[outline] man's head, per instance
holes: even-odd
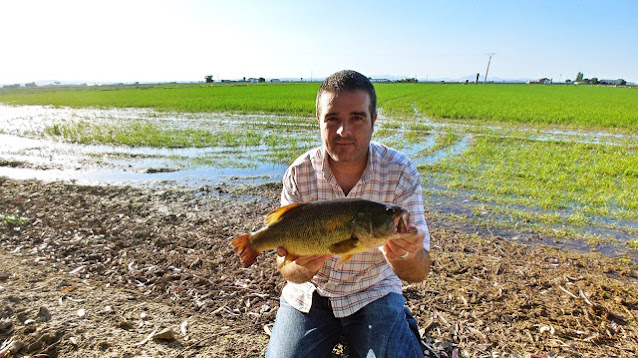
[[[320,101],[321,96],[326,92],[335,93],[335,94],[344,91],[353,91],[362,90],[368,93],[370,100],[370,106],[369,110],[371,117],[376,115],[377,98],[375,90],[369,79],[356,71],[348,70],[344,70],[334,73],[325,79],[318,91],[316,99],[316,113],[318,118],[321,114]]]
[[[355,71],[341,71],[327,78],[319,89],[317,97],[317,118],[320,128],[322,139],[330,159],[335,163],[348,163],[365,167],[369,146],[374,129],[374,124],[377,118],[376,109],[376,96],[373,86],[367,78]]]

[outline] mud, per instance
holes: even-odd
[[[263,357],[278,306],[278,298],[284,282],[274,268],[274,253],[263,253],[252,267],[243,269],[228,243],[229,237],[260,228],[264,214],[278,206],[279,184],[237,187],[224,184],[196,189],[158,189],[111,186],[98,187],[0,179],[0,356],[26,357]],[[638,273],[635,265],[596,254],[568,251],[541,245],[526,245],[486,233],[474,234],[453,224],[429,218],[433,238],[431,275],[425,283],[403,285],[407,303],[418,321],[431,357],[569,357],[632,356],[638,349]],[[348,357],[347,342],[336,347],[333,356]]]

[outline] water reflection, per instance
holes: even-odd
[[[313,119],[280,117],[267,115],[244,115],[211,113],[190,113],[186,114],[159,112],[148,109],[85,109],[57,108],[49,106],[0,106],[0,175],[16,179],[36,179],[48,181],[63,181],[92,185],[118,185],[151,186],[166,185],[191,187],[216,184],[222,182],[247,183],[260,183],[280,180],[290,160],[312,147],[320,145],[318,131]],[[201,148],[172,148],[132,147],[117,145],[94,145],[66,143],[47,134],[47,129],[55,125],[84,122],[93,124],[108,123],[128,123],[132,121],[159,122],[163,128],[175,128],[184,129],[203,128],[208,131],[225,130],[243,131],[247,128],[257,129],[277,138],[289,138],[294,140],[277,140],[278,144],[237,147],[214,146]],[[467,146],[466,137],[447,150],[443,149],[426,156],[418,155],[423,149],[435,145],[434,136],[427,136],[418,143],[406,144],[405,135],[410,131],[399,127],[391,137],[377,137],[375,141],[401,143],[400,150],[405,152],[418,164],[431,164],[450,155],[459,155]],[[288,159],[282,159],[281,152],[289,152]]]

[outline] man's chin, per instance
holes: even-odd
[[[334,153],[330,153],[330,157],[336,162],[343,162],[341,163],[349,162],[353,162],[355,161],[355,157],[352,153],[332,152]]]
[[[360,161],[362,157],[365,158],[365,155],[359,155],[355,151],[351,150],[353,148],[341,148],[340,151],[338,147],[335,151],[333,147],[333,150],[329,151],[329,154],[332,160],[336,162],[355,162]]]

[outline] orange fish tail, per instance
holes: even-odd
[[[251,244],[250,239],[251,234],[249,233],[237,237],[232,240],[231,243],[234,247],[236,252],[240,257],[240,261],[243,267],[248,267],[253,264],[257,257],[259,253],[253,248]]]

